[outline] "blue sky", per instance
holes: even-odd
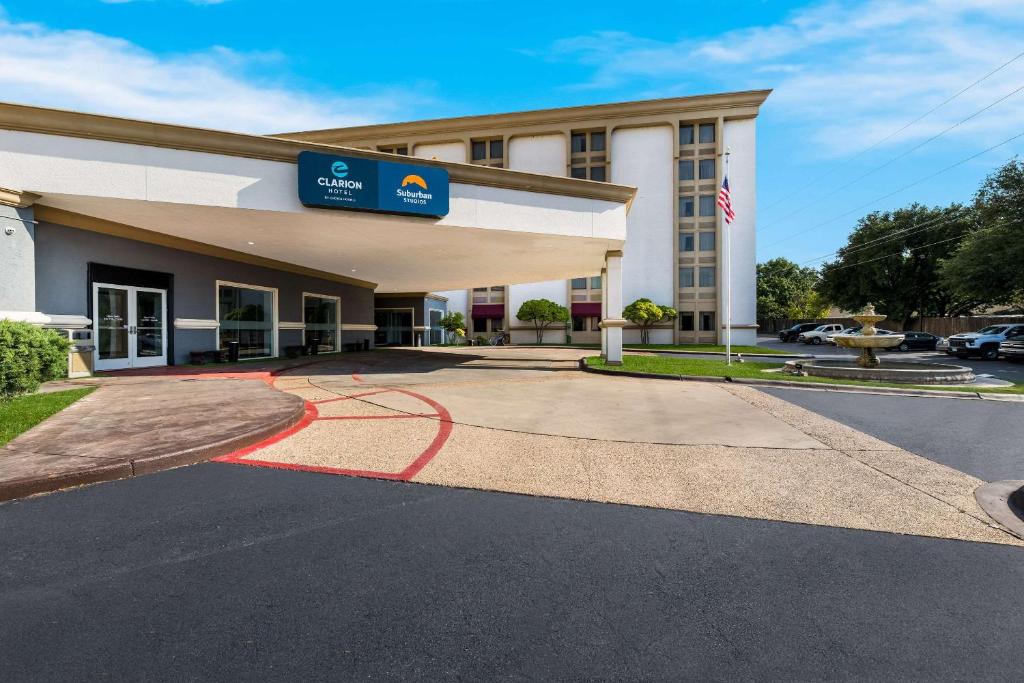
[[[912,125],[907,124],[1024,50],[1024,3],[1020,0],[849,0],[845,2],[704,1],[554,2],[467,0],[425,0],[409,4],[240,0],[94,0],[0,1],[0,100],[260,133],[760,88],[774,88],[758,122],[758,259],[782,255],[808,264],[840,247],[859,215],[916,201],[937,204],[968,200],[985,174],[1024,150],[1024,137],[1000,144],[1024,130],[1024,61],[1024,56]],[[995,145],[1000,146],[942,173],[936,172]]]

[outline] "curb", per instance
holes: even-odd
[[[1024,480],[1004,480],[985,484],[977,488],[974,493],[976,501],[985,512],[1002,527],[1015,536],[1024,540]]]
[[[292,411],[257,429],[242,434],[188,449],[139,459],[128,459],[46,477],[23,478],[0,483],[0,502],[51,492],[71,487],[129,478],[206,461],[238,450],[260,442],[297,424],[305,415],[305,402],[296,396],[296,405]]]
[[[682,355],[709,355],[725,357],[725,351],[708,351],[665,349],[655,349],[623,346],[623,351],[638,353],[675,354]],[[800,359],[817,357],[812,354],[792,353],[778,353],[774,354],[766,353],[742,353],[732,352],[733,357],[739,356],[757,358],[767,358],[772,359],[793,358]],[[597,348],[551,344],[538,345],[534,344],[515,344],[506,346],[502,348],[564,349],[580,351],[597,351]]]
[[[758,386],[777,386],[810,390],[823,390],[853,393],[875,393],[910,396],[933,397],[969,400],[993,400],[1015,402],[1024,402],[1024,395],[1000,394],[988,394],[980,392],[931,390],[910,388],[880,387],[824,383],[808,383],[784,380],[706,376],[672,375],[601,369],[588,366],[584,357],[579,360],[579,369],[586,372],[611,376],[622,376],[635,378],[716,383],[729,383]]]

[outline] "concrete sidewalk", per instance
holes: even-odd
[[[305,413],[302,399],[273,389],[271,372],[262,372],[184,376],[165,373],[127,375],[90,381],[101,384],[98,390],[0,448],[0,501],[78,485],[117,479],[202,461],[258,442],[297,423]]]

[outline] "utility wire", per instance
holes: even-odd
[[[801,213],[810,207],[878,172],[905,157],[988,110],[1024,90],[1024,86],[1020,86],[1011,92],[980,109],[913,147],[864,173],[841,186],[825,194],[818,196],[814,202],[804,203],[796,210],[766,225],[765,228],[770,227]]]
[[[864,265],[876,261],[900,255],[906,252],[914,252],[932,246],[963,238],[962,234],[953,237],[912,248],[907,249],[866,260],[855,263],[837,266],[832,270],[839,270]]]
[[[884,236],[859,244],[852,248],[841,248],[831,253],[810,259],[799,264],[804,265],[825,259],[837,255],[842,251],[844,255],[860,251],[872,245],[901,237],[905,237],[936,228],[956,220],[964,218],[969,212],[969,207],[963,207],[952,215],[944,215],[935,217],[924,222],[890,232]]]
[[[965,158],[904,186],[824,221],[775,241],[764,246],[767,248],[784,242],[845,217],[909,189],[934,178],[946,172],[1024,136],[1024,131],[1003,141]]]
[[[832,176],[835,172],[848,165],[857,159],[920,121],[1005,68],[1024,56],[1024,51],[1018,54],[946,99],[937,105],[895,131],[877,141],[859,152],[842,164],[837,165],[825,173],[814,178],[810,182],[799,185],[801,189],[778,200],[763,209],[767,211],[804,192],[807,188],[824,179]]]

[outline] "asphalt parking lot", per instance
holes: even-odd
[[[1015,364],[1005,360],[985,361],[975,357],[963,359],[942,352],[920,351],[903,352],[895,351],[879,351],[878,355],[884,361],[887,356],[903,361],[950,363],[969,367],[978,375],[989,375],[995,378],[1016,382],[1024,382],[1024,364]],[[817,357],[838,356],[856,356],[858,351],[828,344],[815,345],[798,342],[782,343],[777,337],[759,336],[757,346],[798,354],[802,353],[811,354]]]

